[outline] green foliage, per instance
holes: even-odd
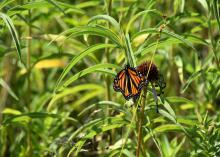
[[[102,1],[94,0],[81,1],[57,0],[5,0],[0,2],[0,99],[0,157],[29,156],[37,157],[56,156],[95,156],[106,157],[125,156],[132,157],[137,156],[138,145],[141,141],[140,153],[140,157],[155,157],[159,156],[168,157],[215,157],[220,156],[220,114],[219,110],[220,100],[220,18],[220,3],[216,0],[199,0],[195,1],[175,0],[158,1],[152,0],[106,0]],[[114,78],[118,72],[128,64],[135,67],[145,61],[152,60],[157,65],[159,72],[165,78],[166,86],[164,95],[158,96],[159,113],[155,113],[156,101],[151,85],[147,86],[147,95],[143,110],[144,116],[141,116],[142,111],[139,107],[143,99],[142,95],[137,102],[126,101],[120,92],[115,92],[112,87]],[[141,133],[137,130],[142,119]],[[137,140],[140,135],[142,140]]]

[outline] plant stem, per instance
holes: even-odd
[[[31,12],[29,9],[28,13],[29,21],[28,32],[27,47],[27,62],[26,60],[27,64],[27,106],[29,110],[30,113],[30,94],[31,90],[30,79],[30,73],[31,73],[30,69],[31,71],[30,64],[31,48],[31,40],[32,32],[30,24],[31,18]]]
[[[147,88],[145,85],[143,88],[143,92],[141,102],[141,109],[139,121],[138,126],[138,143],[136,153],[136,157],[139,157],[140,153],[140,150],[143,142],[142,137],[142,125],[144,120],[144,116],[145,104],[147,92]]]
[[[108,76],[106,76],[106,98],[109,102],[110,101],[112,100],[111,93],[111,88],[110,90],[111,82],[111,78]],[[107,15],[111,16],[112,4],[112,0],[106,0],[106,9]],[[107,63],[110,63],[110,54],[108,48],[105,48],[106,59]],[[114,135],[112,134],[114,134],[114,130],[110,131],[108,131],[109,136],[110,140],[110,145],[112,144]],[[109,112],[109,106],[106,106],[106,115],[107,117],[110,113]],[[109,39],[107,37],[105,40],[106,45],[107,44],[109,43]],[[107,27],[109,28],[109,23],[107,23]]]
[[[216,64],[218,68],[220,68],[220,64],[218,58],[216,50],[216,44],[213,42],[215,42],[213,38],[212,31],[211,19],[212,13],[211,9],[211,5],[214,5],[212,4],[207,5],[209,6],[208,20],[208,24],[209,38],[211,42],[211,48],[213,52],[215,59]]]
[[[31,50],[31,39],[32,35],[31,24],[30,25],[31,21],[31,10],[28,10],[28,20],[29,18],[28,32],[27,49],[27,107],[30,113],[31,109],[30,103],[31,99],[31,84],[30,80],[31,68],[30,62]],[[31,129],[32,128],[28,127],[27,140],[27,145],[28,143],[27,150],[27,157],[32,156],[32,144],[31,133]],[[31,124],[31,120],[29,123]],[[27,1],[30,2],[30,0]],[[30,124],[29,126],[31,126]]]
[[[111,81],[109,77],[107,75],[106,80],[106,91],[107,89],[106,94],[107,92],[106,97],[109,102],[111,99],[110,87]],[[109,16],[111,16],[112,0],[106,0],[106,11]],[[107,48],[105,48],[106,60],[109,64],[110,61],[110,56],[109,52]],[[109,41],[107,37],[105,40],[106,45],[108,42],[109,44]],[[108,113],[108,108],[107,106],[106,113],[107,115]],[[109,23],[107,23],[107,27],[109,27]]]
[[[138,106],[139,105],[135,103],[134,106],[136,107],[133,107],[133,113],[131,121],[129,127],[128,125],[128,129],[125,135],[125,139],[124,142],[122,141],[123,144],[122,145],[121,151],[120,152],[119,157],[121,157],[123,151],[128,139],[128,137],[131,131],[131,129],[135,120]]]
[[[13,73],[14,67],[10,65],[14,64],[12,62],[12,58],[11,60],[10,56],[6,56],[3,61],[3,68],[4,70],[3,74],[4,76],[4,80],[9,87],[10,85],[11,80]],[[0,92],[0,98],[1,96],[0,103],[0,124],[2,123],[3,117],[3,111],[5,107],[7,100],[8,96],[8,92],[6,88],[2,88]]]
[[[142,144],[142,125],[144,117],[144,112],[146,99],[147,93],[147,87],[148,83],[147,85],[143,87],[143,91],[141,105],[141,110],[140,117],[138,125],[138,142],[136,154],[136,157],[139,157],[140,153],[140,151]],[[146,78],[147,79],[151,68],[152,62],[153,59],[157,49],[158,44],[160,39],[160,35],[162,30],[161,31],[160,29],[158,38],[157,40],[156,47],[154,51],[150,61],[150,65],[147,73]],[[157,111],[158,114],[158,107],[156,111]]]

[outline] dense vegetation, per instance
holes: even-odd
[[[220,101],[220,27],[219,10],[220,4],[218,0],[91,0],[85,1],[81,0],[2,0],[0,4],[0,114],[0,157],[46,156],[112,157],[125,156],[155,157],[159,156],[168,157],[211,156],[216,157],[220,156],[220,113],[219,109]],[[155,95],[152,91],[153,87],[150,83],[136,102],[126,100],[120,92],[115,92],[113,88],[113,81],[118,72],[128,64],[135,68],[145,61],[153,61],[166,83],[164,94],[158,95],[159,113],[156,112]],[[156,92],[160,93],[160,88],[156,86]]]

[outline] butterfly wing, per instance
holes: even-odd
[[[114,84],[113,86],[115,91],[120,91],[122,93],[126,100],[127,100],[133,97],[135,99],[137,99],[139,96],[141,89],[143,85],[143,80],[139,73],[137,72],[135,68],[130,67],[126,67],[126,68],[119,72],[114,80]]]
[[[135,99],[139,97],[141,90],[143,86],[143,81],[144,81],[140,74],[136,71],[137,70],[133,68],[129,68],[127,69],[129,76],[128,74],[129,78],[128,76],[129,79],[128,84],[128,91],[130,86],[130,93],[131,97],[134,97]]]

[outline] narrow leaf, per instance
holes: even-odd
[[[61,8],[57,2],[53,0],[46,0],[57,8],[59,9],[57,10],[60,10],[65,16],[65,11]]]
[[[56,91],[58,86],[59,86],[61,82],[71,69],[75,64],[83,58],[90,54],[91,53],[100,49],[108,48],[112,47],[116,47],[114,45],[110,44],[97,44],[89,47],[84,51],[77,56],[74,57],[71,61],[66,67],[63,71],[58,80],[56,84],[55,91]]]
[[[64,90],[62,89],[65,88],[73,82],[80,78],[81,77],[87,74],[91,73],[100,69],[109,68],[119,68],[117,69],[121,68],[113,64],[103,63],[99,64],[98,64],[83,70],[79,72],[73,76],[63,83],[63,86],[62,84],[59,88],[58,86],[58,91]],[[105,70],[102,71],[105,72]]]
[[[0,13],[0,16],[3,20],[8,28],[10,32],[12,37],[15,44],[19,59],[21,60],[19,61],[23,61],[21,59],[21,51],[19,39],[15,28],[13,23],[11,19],[6,14],[2,13]]]
[[[108,15],[98,15],[93,17],[89,20],[88,24],[89,22],[89,24],[93,22],[93,21],[100,20],[105,20],[111,23],[119,33],[120,31],[120,26],[118,22],[112,17]]]
[[[50,110],[55,102],[60,99],[71,94],[72,95],[76,94],[74,93],[79,93],[80,91],[89,90],[96,90],[102,88],[101,86],[94,84],[82,84],[84,85],[79,85],[71,88],[67,88],[58,94],[55,94],[51,100],[47,108],[48,112]]]
[[[187,81],[183,87],[181,91],[181,93],[184,93],[190,84],[201,75],[204,71],[203,69],[201,70],[200,70],[192,74]]]
[[[0,85],[7,90],[10,95],[16,100],[18,101],[19,99],[13,91],[8,85],[1,77],[0,79]]]
[[[145,14],[149,13],[153,13],[160,16],[161,17],[162,17],[160,12],[159,12],[155,10],[145,10],[141,12],[140,12],[132,17],[128,23],[126,29],[126,34],[128,34],[130,29],[131,24],[134,24],[134,21],[139,17]]]

